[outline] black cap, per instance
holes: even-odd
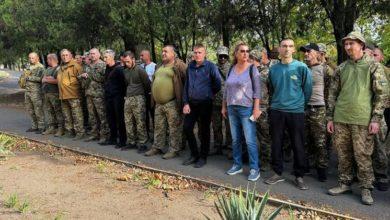
[[[314,50],[319,52],[320,50],[318,45],[314,43],[310,43],[308,44],[304,45],[306,46],[301,46],[300,49],[300,51],[304,52],[310,50]]]

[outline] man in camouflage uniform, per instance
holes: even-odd
[[[155,105],[155,117],[154,142],[151,149],[145,153],[145,156],[150,156],[162,153],[167,141],[167,124],[169,131],[169,139],[170,145],[167,152],[163,156],[164,159],[170,159],[177,156],[182,147],[182,139],[183,127],[181,110],[183,106],[182,101],[182,95],[185,79],[185,75],[187,66],[184,62],[176,58],[176,54],[172,45],[167,45],[163,48],[162,55],[162,64],[157,67],[154,76],[153,74],[152,89],[152,105]]]
[[[387,124],[385,119],[386,115],[389,110],[390,106],[390,100],[388,97],[387,101],[386,108],[384,112],[385,116],[380,123],[381,127],[379,133],[375,137],[374,143],[375,143],[373,154],[372,156],[374,173],[376,179],[375,184],[376,188],[381,191],[387,191],[389,186],[388,172],[390,145],[389,124]],[[384,61],[383,51],[377,47],[373,49],[373,56],[374,60],[380,63]],[[385,71],[388,82],[390,79],[390,69],[384,66]]]
[[[325,88],[329,88],[327,83],[333,74],[333,71],[325,65],[320,63],[319,56],[319,48],[317,44],[313,43],[306,44],[308,45],[300,47],[300,51],[304,53],[305,61],[309,68],[310,68],[313,81],[312,94],[310,99],[306,108],[306,133],[307,139],[306,148],[308,163],[310,163],[310,159],[314,160],[317,171],[319,181],[324,182],[327,180],[328,157],[328,151],[326,147],[326,108],[325,101],[327,96],[325,94]]]
[[[62,113],[61,108],[61,103],[59,97],[58,84],[57,77],[57,73],[59,69],[58,63],[58,59],[57,54],[53,53],[47,55],[47,60],[49,67],[44,71],[42,81],[42,89],[44,96],[44,105],[46,113],[48,128],[42,134],[46,135],[50,134],[54,134],[58,137],[64,135],[64,122]]]
[[[147,74],[145,70],[135,63],[135,57],[133,53],[129,51],[124,53],[124,58],[123,60],[125,65],[123,70],[127,89],[126,93],[124,110],[126,126],[128,144],[127,148],[126,146],[122,147],[122,150],[134,148],[138,147],[138,152],[142,153],[146,151],[146,145],[148,138],[146,127],[146,106],[145,97],[150,91],[150,81]]]
[[[84,124],[84,129],[85,127],[86,131],[90,131],[91,129],[91,125],[89,122],[89,117],[88,110],[87,99],[85,94],[85,90],[88,82],[88,80],[80,80],[80,89],[81,103],[83,112]],[[89,54],[89,52],[86,52],[82,57],[82,65],[81,63],[83,73],[87,73],[91,71],[90,68],[91,60]]]
[[[265,171],[269,170],[270,166],[271,154],[271,139],[269,131],[269,122],[268,118],[269,108],[269,95],[267,86],[268,84],[268,75],[269,69],[267,65],[262,64],[262,57],[267,56],[265,48],[258,47],[251,51],[249,56],[253,63],[258,69],[261,79],[261,98],[260,109],[262,113],[258,119],[256,125],[257,129],[256,132],[260,143],[259,147],[260,153],[259,155],[261,163],[261,168],[260,166],[261,171]]]
[[[104,142],[108,137],[108,126],[106,116],[105,104],[104,97],[104,86],[105,72],[106,64],[100,58],[100,53],[98,49],[94,48],[90,50],[89,56],[91,60],[91,63],[88,68],[87,71],[79,75],[78,78],[83,81],[85,88],[85,93],[87,102],[88,110],[88,120],[91,126],[90,137],[84,141],[91,141],[100,139],[99,143]]]
[[[224,46],[217,47],[217,53],[218,61],[217,65],[220,73],[221,83],[221,89],[216,95],[213,102],[212,123],[213,132],[214,138],[214,150],[211,154],[219,155],[223,153],[221,150],[231,143],[231,137],[229,124],[228,119],[224,120],[221,114],[223,96],[224,84],[227,75],[230,68],[229,57],[229,52],[228,48]],[[223,133],[225,134],[226,140],[226,146],[223,145]],[[225,130],[223,130],[223,121],[225,122]]]
[[[370,205],[374,203],[371,195],[372,185],[374,178],[371,156],[374,148],[374,135],[378,133],[380,127],[380,123],[388,94],[388,83],[382,65],[363,53],[365,42],[364,37],[358,32],[351,32],[342,40],[349,59],[338,66],[332,79],[329,91],[327,118],[328,119],[327,130],[334,135],[334,146],[338,153],[339,186],[329,189],[328,193],[332,195],[337,195],[351,191],[351,185],[353,178],[353,163],[356,162],[357,168],[357,177],[360,183],[362,204]]]
[[[82,67],[72,59],[72,55],[70,51],[66,49],[64,49],[60,52],[61,56],[62,62],[58,71],[57,76],[59,91],[59,97],[61,101],[61,106],[63,114],[65,121],[65,137],[74,137],[76,131],[76,136],[73,140],[79,140],[85,137],[84,121],[83,116],[80,98],[80,84],[77,76],[82,73]]]
[[[42,95],[41,86],[42,86],[41,82],[44,69],[43,65],[39,61],[39,57],[37,53],[33,52],[28,55],[30,64],[29,66],[21,76],[19,80],[19,85],[25,89],[25,104],[26,108],[29,113],[32,120],[32,126],[25,132],[34,132],[38,134],[42,133],[44,129],[44,115],[42,107]]]

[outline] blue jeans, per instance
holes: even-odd
[[[258,148],[256,140],[256,123],[249,119],[252,114],[253,107],[247,107],[234,105],[230,105],[228,108],[228,114],[230,125],[232,137],[233,159],[234,164],[242,167],[242,147],[241,143],[242,139],[242,134],[244,134],[248,150],[249,158],[249,165],[250,169],[259,170]]]

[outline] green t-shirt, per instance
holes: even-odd
[[[154,79],[152,86],[152,91],[154,99],[158,104],[165,104],[175,98],[174,88],[173,81],[174,72],[172,66],[162,66],[155,72]]]

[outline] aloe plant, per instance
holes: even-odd
[[[272,213],[265,217],[264,210],[268,200],[269,196],[269,192],[267,191],[264,196],[261,200],[256,195],[255,188],[250,192],[247,188],[247,193],[245,193],[240,189],[238,194],[231,192],[229,196],[223,195],[218,197],[217,201],[215,202],[215,206],[221,219],[226,220],[255,220],[266,219],[270,220],[275,219],[282,209],[283,205],[274,210]],[[209,220],[211,218],[205,217]]]

